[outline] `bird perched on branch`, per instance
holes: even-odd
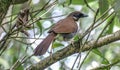
[[[43,55],[45,52],[46,54],[46,52],[50,45],[55,39],[55,36],[56,38],[57,34],[60,34],[63,38],[64,40],[73,38],[76,33],[78,29],[78,27],[76,21],[78,21],[80,17],[81,18],[86,17],[88,16],[78,11],[76,11],[71,13],[67,16],[67,17],[61,20],[60,20],[48,31],[49,35],[36,47],[34,51],[34,55],[37,55],[35,56],[39,55]]]

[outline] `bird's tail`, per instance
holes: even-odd
[[[56,34],[54,33],[50,33],[40,44],[36,47],[34,51],[34,55],[37,55],[35,56],[39,55],[43,55],[47,50],[49,46],[56,36]]]

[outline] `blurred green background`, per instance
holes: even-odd
[[[8,40],[6,44],[7,44],[7,48],[4,52],[0,57],[0,70],[9,69],[13,67],[15,67],[15,70],[24,70],[32,64],[36,63],[42,59],[43,59],[51,54],[49,54],[50,48],[48,51],[45,55],[36,57],[36,56],[29,57],[33,52],[33,51],[38,44],[48,35],[47,31],[49,30],[51,26],[61,19],[65,18],[68,14],[74,11],[80,11],[84,13],[89,15],[89,17],[85,18],[79,20],[78,25],[79,25],[78,36],[85,32],[90,25],[102,15],[105,13],[105,15],[102,17],[101,17],[99,21],[95,23],[95,25],[102,21],[110,14],[111,14],[114,10],[115,14],[114,20],[111,21],[111,18],[113,17],[113,15],[107,18],[103,23],[93,30],[92,30],[88,39],[88,41],[92,40],[97,39],[103,29],[108,22],[112,21],[111,22],[111,24],[107,27],[106,28],[103,33],[100,37],[113,33],[120,29],[120,22],[119,24],[120,16],[120,0],[49,0],[51,1],[47,0],[30,0],[28,3],[28,8],[29,6],[30,11],[29,22],[28,24],[31,24],[32,28],[26,29],[25,30],[27,33],[28,31],[29,36],[26,36],[24,33],[18,32],[18,35],[11,35]],[[84,63],[82,65],[81,70],[89,70],[93,68],[98,67],[102,65],[108,65],[117,61],[118,59],[118,62],[117,63],[112,65],[112,66],[105,67],[101,70],[120,70],[120,43],[118,40],[117,42],[111,43],[100,48],[91,50],[91,51],[88,56],[87,53],[90,51],[88,51],[81,53],[81,62],[77,61],[75,65],[74,70],[78,70],[78,67],[77,67],[84,59]],[[14,4],[16,5],[11,5],[5,19],[1,25],[0,32],[0,39],[2,39],[7,32],[8,32],[10,27],[16,22],[17,18],[16,18],[21,9],[21,7],[27,7],[27,6],[23,6],[23,4]],[[46,69],[47,70],[70,70],[78,54],[74,54],[69,57],[67,57],[64,59],[60,61],[59,61]],[[60,40],[56,40],[53,46],[53,53],[69,44],[70,43]],[[99,10],[99,11],[95,20],[95,15],[97,10]],[[77,36],[73,39],[76,40],[77,40]],[[105,12],[109,9],[111,9],[106,13]],[[49,4],[46,5],[47,2],[49,2]],[[86,40],[86,37],[83,39]],[[87,56],[86,60],[85,57],[85,56]],[[4,27],[5,29],[1,28]],[[42,7],[46,6],[45,7],[45,8]],[[41,18],[43,19],[38,19]]]

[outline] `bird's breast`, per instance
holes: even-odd
[[[76,32],[72,32],[74,33],[64,33],[60,34],[62,35],[64,40],[68,40],[72,38],[76,35]]]

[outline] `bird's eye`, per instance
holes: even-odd
[[[79,14],[74,14],[73,17],[76,22],[80,17]]]
[[[81,17],[80,16],[80,14],[74,14],[73,16],[77,18]]]
[[[77,14],[72,15],[77,18],[88,17],[88,15],[81,13]]]

